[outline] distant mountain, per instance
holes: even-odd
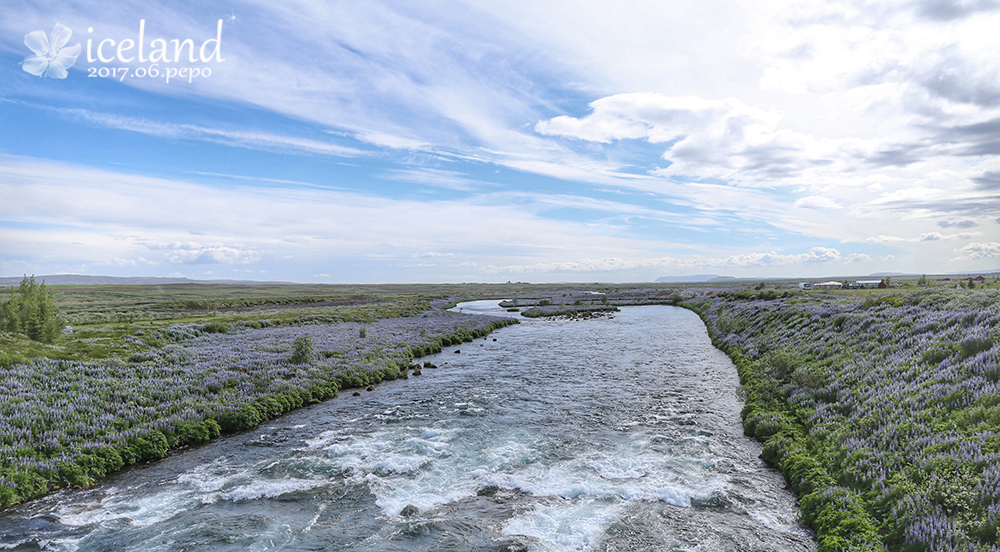
[[[875,277],[881,277],[904,276],[908,275],[907,273],[895,272],[880,272],[876,273],[873,273],[868,276]]]
[[[655,280],[655,282],[660,283],[694,282],[704,282],[718,280],[726,280],[735,279],[734,277],[728,276],[721,276],[713,274],[693,274],[695,275],[661,277]]]
[[[185,283],[204,284],[253,285],[263,284],[278,285],[292,284],[288,282],[235,280],[194,280],[186,278],[154,277],[123,277],[97,276],[73,274],[61,274],[57,275],[34,276],[36,282],[44,282],[48,285],[134,285],[179,284]],[[0,287],[17,286],[24,277],[0,277]]]
[[[987,274],[993,274],[1000,273],[1000,268],[996,269],[981,271],[973,271],[955,272],[945,273],[951,275],[964,275]]]

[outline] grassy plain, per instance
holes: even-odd
[[[0,361],[25,361],[39,357],[68,360],[99,360],[111,357],[125,358],[137,351],[127,338],[137,331],[149,332],[179,324],[239,323],[266,321],[275,324],[294,324],[304,322],[371,321],[386,318],[417,315],[427,309],[432,301],[451,297],[500,299],[546,292],[614,290],[615,286],[596,284],[409,284],[387,285],[282,285],[186,284],[156,285],[100,285],[52,286],[56,303],[72,330],[49,345],[29,340],[23,336],[0,333]],[[0,302],[8,300],[13,288],[0,288]]]

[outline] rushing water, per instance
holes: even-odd
[[[584,321],[530,320],[426,359],[439,366],[422,374],[305,408],[258,427],[117,475],[86,491],[62,491],[0,514],[0,550],[360,550],[495,550],[698,550],[816,550],[809,531],[797,523],[794,502],[779,475],[759,461],[760,445],[741,434],[735,369],[724,354],[713,348],[698,317],[687,310],[660,306],[627,308],[611,317]],[[462,304],[464,312],[504,312],[488,301]]]

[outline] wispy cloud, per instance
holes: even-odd
[[[296,153],[311,153],[344,157],[371,156],[371,152],[316,140],[261,132],[219,129],[189,124],[179,124],[91,111],[82,109],[56,108],[60,113],[93,124],[111,128],[130,131],[173,140],[198,140],[245,148],[275,150]]]
[[[906,242],[912,243],[919,242],[947,241],[964,240],[968,240],[981,234],[977,232],[975,233],[942,234],[938,232],[921,233],[918,237],[907,238],[889,235],[883,235],[867,238],[867,243],[883,243]]]
[[[460,172],[433,168],[420,167],[422,168],[396,169],[385,172],[385,177],[390,179],[404,182],[415,183],[455,190],[467,191],[483,187],[483,183],[473,179]]]

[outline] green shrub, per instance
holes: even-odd
[[[294,364],[301,364],[311,362],[314,357],[314,351],[312,341],[310,336],[300,336],[293,342],[293,352],[290,361]]]
[[[88,485],[90,481],[83,467],[74,463],[68,463],[62,465],[59,469],[59,473],[58,480],[67,486],[79,486],[83,487]]]
[[[204,325],[204,331],[208,333],[228,333],[230,329],[228,325],[224,323],[216,321],[214,321]]]
[[[25,276],[19,287],[13,290],[11,298],[0,307],[0,330],[24,334],[33,340],[48,343],[53,342],[65,326],[59,316],[59,311],[55,304],[52,291],[45,288],[44,281],[38,285],[32,277]]]
[[[937,364],[949,357],[962,351],[962,347],[956,343],[948,343],[938,341],[922,353],[921,361],[928,364]]]
[[[243,404],[236,410],[232,410],[222,413],[217,420],[218,424],[223,431],[234,431],[248,429],[256,427],[263,419],[259,411],[249,404]]]

